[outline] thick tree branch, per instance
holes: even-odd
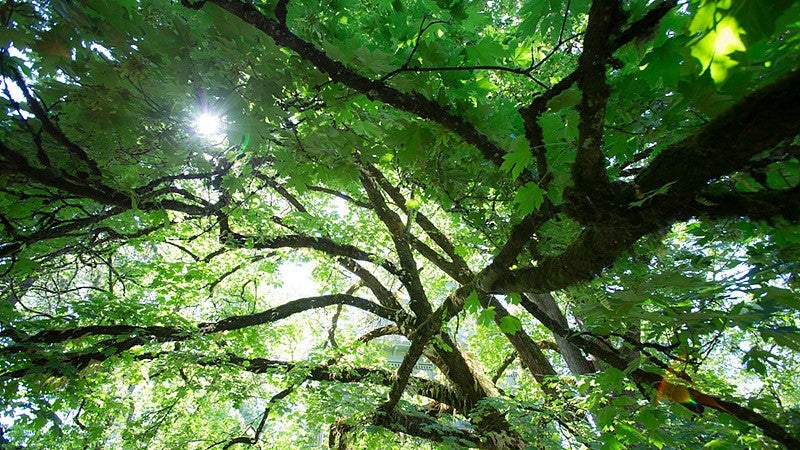
[[[425,215],[418,211],[413,216],[415,221],[436,244],[451,258],[450,262],[439,256],[437,252],[418,240],[414,242],[415,248],[428,259],[450,275],[457,281],[465,282],[472,274],[467,264],[461,256],[457,254],[452,243]],[[405,206],[406,200],[398,188],[392,185],[381,172],[373,164],[363,163],[365,170],[375,179],[378,184],[389,196],[397,207],[408,213]]]
[[[185,329],[161,326],[101,325],[42,331],[24,339],[13,345],[2,348],[2,353],[7,354],[26,352],[40,344],[56,344],[91,336],[110,336],[106,351],[75,352],[63,355],[62,362],[82,369],[92,361],[104,361],[109,357],[138,345],[143,345],[149,342],[176,342],[185,341],[200,333],[205,334],[236,330],[275,322],[301,312],[333,305],[342,304],[355,307],[392,321],[402,322],[402,318],[398,318],[396,312],[365,299],[345,294],[335,294],[297,299],[259,313],[239,316],[233,316],[214,322],[200,324],[194,329]],[[54,364],[49,364],[47,359],[34,361],[26,367],[0,374],[0,378],[16,378],[25,376],[42,367],[47,367],[53,375],[61,376],[63,373],[54,369]],[[25,336],[7,329],[2,332],[4,337]],[[102,346],[102,342],[94,346]]]
[[[583,51],[578,61],[578,75],[577,84],[582,93],[582,99],[577,108],[579,115],[577,152],[572,169],[573,180],[579,193],[595,198],[607,191],[609,182],[605,169],[605,159],[602,152],[606,105],[610,91],[606,81],[606,63],[611,54],[610,38],[617,32],[623,18],[620,0],[594,0],[591,5],[586,33],[583,43]]]
[[[461,117],[450,112],[448,108],[417,93],[404,93],[380,81],[372,80],[358,73],[353,69],[331,58],[311,43],[292,33],[286,25],[266,16],[249,3],[236,0],[210,0],[212,2],[271,37],[277,45],[287,48],[295,52],[333,80],[367,96],[381,101],[391,106],[437,123],[454,132],[466,142],[474,146],[490,161],[498,167],[502,165],[505,152],[502,148],[492,142],[471,123]]]
[[[536,266],[510,271],[502,275],[490,288],[490,292],[520,292],[543,293],[559,290],[578,282],[594,278],[601,270],[612,265],[619,255],[641,237],[679,220],[687,219],[697,213],[691,207],[695,205],[695,196],[708,182],[744,166],[752,156],[800,133],[800,92],[795,87],[800,84],[800,71],[794,71],[779,81],[754,92],[724,113],[707,124],[697,133],[663,150],[636,180],[641,192],[656,192],[666,188],[666,193],[648,199],[641,207],[630,205],[618,214],[607,214],[605,222],[586,229],[562,254],[540,260]],[[636,197],[630,197],[632,204]]]
[[[419,319],[423,319],[429,315],[432,310],[420,278],[418,269],[409,242],[410,233],[407,225],[403,223],[399,216],[389,208],[377,186],[368,171],[364,170],[361,176],[361,182],[379,218],[386,226],[390,233],[397,254],[399,259],[402,271],[396,274],[407,290],[409,295],[410,308]]]
[[[653,203],[659,203],[660,198],[679,198],[684,199],[712,180],[745,166],[753,156],[778,144],[784,140],[794,138],[800,131],[800,107],[797,103],[800,97],[797,87],[800,82],[800,70],[795,70],[774,83],[753,92],[727,111],[704,126],[699,132],[660,152],[635,180],[641,192],[652,192],[674,182],[669,188],[669,195],[654,198]]]
[[[701,215],[713,218],[747,217],[753,220],[772,220],[779,217],[795,222],[800,221],[800,186],[787,190],[771,190],[747,193],[740,192],[714,193],[705,193],[695,198],[693,203],[687,206]]]
[[[512,333],[503,332],[514,348],[522,364],[531,374],[539,384],[542,390],[553,398],[559,398],[560,396],[557,390],[547,383],[547,378],[556,376],[557,374],[547,358],[533,340],[522,328]],[[491,295],[484,295],[481,300],[485,307],[493,307],[495,312],[494,319],[499,328],[503,323],[503,319],[512,317],[503,305]]]
[[[117,192],[113,192],[86,185],[77,184],[64,178],[58,171],[39,168],[32,166],[24,156],[8,147],[0,141],[0,155],[3,159],[5,173],[16,173],[38,183],[55,188],[67,193],[94,200],[102,204],[129,207],[131,203],[131,197]]]
[[[391,385],[394,378],[393,372],[384,369],[357,367],[349,367],[345,370],[341,370],[325,365],[317,365],[308,371],[308,379],[318,381],[337,381],[347,383],[372,382],[387,386]],[[288,372],[295,367],[295,363],[262,358],[244,358],[234,355],[229,355],[221,359],[199,360],[199,365],[223,367],[227,365],[234,365],[243,370],[254,373],[283,373]],[[460,409],[465,404],[462,396],[447,386],[432,380],[418,377],[410,377],[409,386],[414,393]]]
[[[554,334],[557,346],[571,372],[576,375],[581,375],[594,372],[592,365],[583,354],[580,349],[576,347],[559,335]],[[558,323],[566,328],[567,320],[558,304],[550,293],[533,295],[523,294],[530,297],[526,299],[534,303]]]
[[[636,21],[626,28],[616,36],[611,36],[611,51],[618,49],[636,39],[648,35],[653,32],[663,18],[667,14],[677,5],[678,0],[665,0],[655,6],[651,9],[640,19]],[[530,105],[520,110],[526,120],[530,118],[538,118],[538,113],[544,112],[544,108],[548,102],[571,87],[578,79],[580,69],[577,69],[562,79],[548,90],[535,98]],[[523,111],[534,112],[526,117]]]
[[[417,414],[410,414],[397,411],[386,412],[380,411],[372,419],[372,423],[392,431],[420,437],[436,442],[443,442],[456,443],[467,448],[474,448],[489,449],[506,448],[510,449],[516,447],[508,446],[499,447],[492,442],[485,440],[471,432],[440,423],[432,417],[421,413]]]

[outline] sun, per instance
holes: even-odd
[[[196,116],[192,123],[192,125],[196,133],[200,136],[208,138],[212,138],[220,135],[223,127],[223,119],[218,115],[211,112],[204,112]]]

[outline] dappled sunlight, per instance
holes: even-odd
[[[794,380],[800,369],[800,158],[793,141],[800,133],[800,75],[798,57],[800,2],[789,0],[627,0],[623,2],[556,0],[303,2],[238,0],[63,1],[1,1],[0,105],[6,112],[0,135],[0,448],[310,448],[416,449],[485,448],[800,448],[800,387]]]

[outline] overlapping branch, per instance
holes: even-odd
[[[342,304],[354,307],[391,321],[400,321],[396,316],[396,312],[363,298],[345,294],[334,294],[297,299],[267,310],[253,314],[227,317],[218,321],[198,324],[195,328],[182,328],[166,326],[108,325],[99,325],[41,331],[28,337],[10,328],[3,330],[2,336],[20,340],[1,349],[0,354],[25,354],[42,345],[58,344],[89,337],[106,337],[86,350],[66,353],[60,355],[58,364],[53,364],[48,357],[36,357],[24,363],[24,367],[10,370],[0,374],[0,379],[6,379],[23,377],[35,372],[44,372],[56,376],[67,376],[70,370],[80,370],[95,362],[100,362],[138,346],[154,342],[180,342],[188,340],[200,334],[216,333],[235,330],[272,323],[302,312],[337,304]]]
[[[703,211],[697,207],[697,197],[702,195],[700,190],[711,181],[742,167],[752,156],[800,133],[800,92],[795,88],[800,82],[800,71],[794,71],[778,81],[751,94],[703,127],[695,134],[663,150],[634,181],[641,192],[656,192],[663,188],[666,192],[660,195],[655,195],[640,206],[635,206],[636,198],[633,192],[627,193],[630,205],[619,205],[620,214],[608,218],[605,222],[588,228],[561,254],[541,259],[536,266],[508,271],[491,286],[492,292],[521,292],[544,293],[559,290],[578,282],[591,279],[615,261],[619,255],[641,237],[678,220],[685,220]]]
[[[453,131],[465,141],[479,150],[487,160],[491,161],[498,167],[502,164],[505,150],[490,140],[471,123],[462,117],[454,114],[446,107],[417,93],[404,93],[378,80],[369,79],[346,65],[331,58],[310,42],[294,34],[286,25],[267,16],[249,3],[236,0],[212,0],[210,1],[270,36],[277,44],[295,52],[322,72],[329,76],[332,81],[343,84],[349,88],[401,110],[435,122]]]
[[[603,345],[582,333],[576,332],[561,324],[549,316],[533,302],[523,297],[522,305],[538,320],[555,334],[565,339],[574,345],[585,350],[590,353],[597,356],[610,365],[626,373],[635,381],[641,385],[655,388],[662,379],[662,375],[636,368],[632,370],[628,366],[628,359],[608,347]],[[737,418],[757,426],[767,435],[790,448],[800,447],[800,439],[793,436],[783,427],[753,410],[731,401],[724,400],[718,397],[700,393],[719,404]]]

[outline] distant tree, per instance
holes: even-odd
[[[0,101],[6,112],[0,128],[0,366],[2,445],[12,448],[310,448],[327,445],[333,448],[698,448],[800,448],[800,159],[800,2],[789,0],[523,0],[208,0],[6,0],[0,3]],[[387,364],[385,351],[401,338],[411,342],[398,369]],[[438,368],[434,379],[413,371],[422,356]]]

